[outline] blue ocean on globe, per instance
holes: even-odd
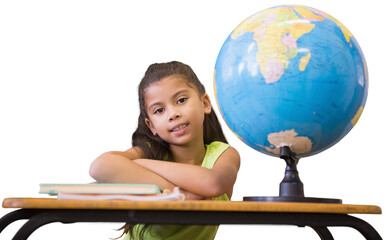
[[[263,153],[278,157],[280,147],[289,146],[293,154],[298,158],[314,155],[332,146],[345,136],[357,122],[365,106],[368,89],[368,78],[366,62],[360,47],[355,38],[346,27],[333,17],[319,10],[303,6],[279,6],[263,10],[253,15],[241,23],[228,37],[221,48],[215,65],[214,82],[217,103],[224,120],[237,137],[251,147]]]

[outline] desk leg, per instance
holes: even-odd
[[[367,239],[373,239],[382,240],[382,238],[378,233],[370,224],[363,220],[352,216],[346,215],[345,215],[348,220],[347,224],[345,225],[351,227],[357,230]]]
[[[12,239],[15,240],[26,240],[35,230],[44,225],[49,223],[56,222],[60,222],[61,218],[48,213],[53,213],[50,211],[48,212],[43,212],[39,214],[37,214],[31,217],[18,231]]]
[[[328,229],[329,228],[323,227],[312,227],[318,234],[320,236],[321,240],[334,240],[334,239],[331,233]]]
[[[29,219],[18,231],[12,239],[13,240],[26,240],[35,230],[44,225],[55,222],[67,223],[84,222],[125,222],[126,219],[128,219],[128,211],[102,210],[71,210],[73,209],[65,210],[48,209],[44,209],[40,213],[36,214]]]
[[[370,224],[363,220],[346,214],[316,214],[302,213],[298,214],[276,213],[269,213],[264,222],[260,220],[256,223],[263,224],[282,224],[302,226],[310,226],[320,235],[321,239],[333,239],[327,227],[348,227],[352,228],[356,230],[363,235],[365,239],[370,240],[382,240],[382,238],[379,234]],[[266,212],[260,215],[265,216]]]
[[[20,209],[11,212],[3,216],[0,220],[0,233],[9,225],[14,222],[19,220],[28,219],[37,214],[41,212],[41,210],[37,209]]]

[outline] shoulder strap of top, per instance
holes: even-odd
[[[204,159],[202,163],[202,167],[211,168],[212,168],[219,157],[229,146],[229,144],[217,141],[215,141],[208,145],[206,145],[206,153]]]

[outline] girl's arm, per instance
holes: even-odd
[[[151,184],[155,184],[161,189],[172,189],[176,186],[169,181],[157,174],[144,167],[137,164],[132,161],[135,159],[141,158],[142,156],[140,148],[135,147],[130,149],[125,152],[109,152],[105,153],[100,156],[91,164],[89,172],[91,177],[99,182],[110,183],[128,183]]]
[[[240,165],[240,158],[238,152],[230,146],[218,159],[212,169],[209,169],[199,166],[188,164],[145,159],[138,159],[134,160],[135,163],[148,169],[172,183],[192,193],[207,197],[212,197],[219,196],[225,193],[230,197],[231,197],[234,185]]]

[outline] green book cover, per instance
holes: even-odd
[[[79,184],[70,184],[58,183],[60,184],[52,183],[40,183],[40,189],[39,193],[44,194],[56,195],[61,192],[66,193],[96,194],[134,194],[141,195],[154,194],[161,193],[157,185],[149,184],[119,184],[101,183]]]

